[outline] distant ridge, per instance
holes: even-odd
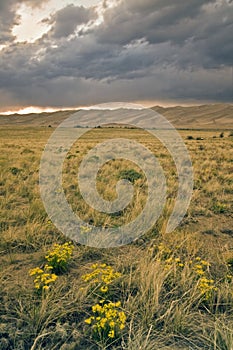
[[[185,129],[233,129],[233,104],[207,104],[209,105],[191,106],[185,107],[183,106],[167,107],[156,106],[151,108],[166,117],[176,128]],[[20,114],[0,115],[0,126],[8,125],[15,126],[49,126],[56,127],[69,116],[78,110],[69,110],[67,111],[58,111],[49,113],[45,112],[41,113]]]
[[[157,106],[151,108],[164,116],[177,128],[206,129],[233,129],[233,104],[207,104],[209,105],[192,106],[184,107],[180,106],[172,107],[166,107]]]
[[[1,115],[0,113],[0,125],[12,125],[33,126],[57,126],[70,115],[78,111],[76,110],[67,110],[67,111],[45,112],[40,113],[18,114],[18,113],[7,115]]]

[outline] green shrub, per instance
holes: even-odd
[[[121,179],[123,178],[132,182],[133,183],[135,183],[136,180],[143,178],[143,175],[139,173],[133,169],[128,169],[130,170],[124,170],[120,172],[119,177]]]

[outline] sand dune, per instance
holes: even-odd
[[[171,107],[166,107],[156,106],[151,108],[166,117],[176,128],[193,129],[233,129],[233,104],[208,104],[210,105],[205,105],[185,107],[181,106]],[[72,111],[60,111],[49,113],[41,113],[37,114],[33,113],[24,115],[17,114],[7,115],[0,115],[0,125],[31,126],[44,126],[48,127],[50,125],[54,127],[58,126],[61,122],[76,111]]]
[[[233,129],[233,104],[215,104],[213,105],[206,105],[186,107],[179,107],[181,106],[165,108],[157,106],[153,108],[155,110],[164,115],[174,126],[178,128],[211,129]]]

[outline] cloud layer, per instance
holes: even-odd
[[[15,106],[26,106],[31,105],[64,107],[111,101],[142,100],[189,100],[227,102],[232,102],[232,79],[231,75],[233,52],[232,34],[233,30],[233,2],[225,0],[190,0],[186,2],[179,0],[128,0],[116,1],[109,6],[107,1],[97,8],[93,6],[88,8],[78,5],[78,0],[49,15],[43,20],[51,26],[48,32],[33,43],[19,43],[12,33],[13,26],[20,22],[17,13],[17,7],[24,1],[4,0],[0,4],[0,45],[7,45],[0,52],[0,108],[5,109]],[[27,0],[27,5],[34,6],[39,2]]]

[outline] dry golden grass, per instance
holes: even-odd
[[[70,150],[64,165],[64,187],[67,198],[72,207],[85,221],[100,225],[113,226],[128,222],[138,215],[145,202],[147,190],[143,175],[136,166],[123,160],[109,162],[99,171],[97,188],[103,197],[110,200],[115,198],[115,186],[120,172],[131,168],[143,176],[134,182],[135,193],[133,203],[119,216],[101,214],[88,207],[81,197],[77,182],[77,170],[84,154],[95,145],[111,137],[128,137],[141,142],[156,154],[165,172],[168,184],[168,201],[161,217],[151,231],[130,245],[113,249],[94,249],[76,244],[69,271],[61,276],[46,297],[42,298],[35,294],[32,281],[28,273],[30,268],[44,265],[44,256],[54,242],[62,243],[70,239],[59,232],[47,217],[39,193],[39,167],[41,154],[51,133],[51,128],[36,128],[4,127],[0,132],[1,148],[0,203],[0,253],[1,257],[0,270],[0,349],[5,350],[57,350],[95,349],[156,350],[186,350],[190,349],[233,350],[233,280],[226,279],[227,274],[233,273],[226,262],[233,257],[232,200],[233,187],[232,138],[227,130],[221,139],[219,131],[180,131],[189,150],[193,162],[195,183],[192,200],[187,214],[178,228],[171,234],[165,234],[165,227],[174,203],[177,187],[177,176],[172,158],[161,144],[143,131],[122,129],[97,129],[92,131]],[[127,324],[119,340],[100,344],[91,337],[90,330],[84,321],[98,297],[84,283],[81,277],[94,262],[104,262],[122,273],[122,277],[112,285],[111,298],[122,301],[122,307],[127,316]],[[209,275],[218,288],[210,299],[204,300],[200,293],[197,276],[189,262],[199,257],[210,262]],[[181,260],[183,267],[177,267],[176,258]],[[168,267],[166,261],[170,256],[173,260]]]

